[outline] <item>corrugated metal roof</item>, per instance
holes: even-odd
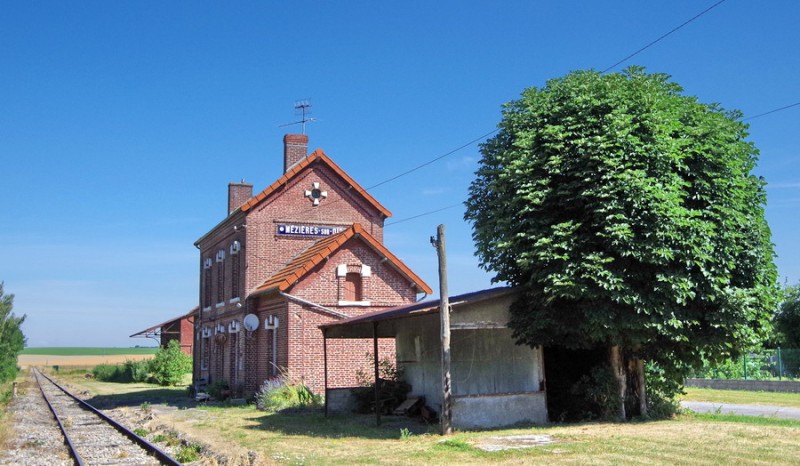
[[[132,337],[142,336],[145,334],[161,328],[170,324],[177,321],[196,315],[199,311],[199,306],[192,309],[192,310],[185,314],[167,321],[131,335],[129,336]]]
[[[360,338],[371,337],[371,324],[407,318],[429,314],[439,314],[440,299],[436,299],[392,308],[321,325],[319,326],[324,332],[331,331],[337,334],[333,338]],[[470,304],[511,294],[517,291],[514,287],[499,287],[449,297],[449,303],[452,310],[456,312],[459,305]]]

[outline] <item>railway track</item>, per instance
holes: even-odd
[[[78,465],[97,465],[101,464],[126,465],[177,465],[181,464],[158,448],[137,435],[74,395],[38,370],[34,370],[34,375],[44,398],[61,429],[71,456]]]

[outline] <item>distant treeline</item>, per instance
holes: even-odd
[[[20,353],[24,355],[50,355],[73,356],[95,356],[139,354],[156,354],[158,347],[152,347],[118,348],[114,347],[110,348],[94,347],[41,347],[39,348],[26,348]]]

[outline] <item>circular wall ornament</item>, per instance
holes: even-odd
[[[320,182],[312,182],[312,189],[304,191],[304,196],[312,200],[312,204],[315,206],[319,205],[321,200],[327,198],[328,194],[327,191],[320,190]]]

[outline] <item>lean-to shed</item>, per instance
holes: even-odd
[[[452,427],[463,429],[494,428],[523,422],[544,423],[548,420],[542,349],[514,344],[511,331],[507,326],[510,317],[509,308],[518,294],[513,288],[495,288],[487,290],[450,297],[452,414]],[[330,339],[369,338],[395,338],[397,365],[403,369],[405,381],[412,386],[409,396],[424,396],[427,405],[441,413],[443,394],[441,371],[441,349],[439,301],[433,300],[394,308],[327,324],[321,326],[326,342]],[[326,402],[334,395],[326,390]],[[325,409],[336,410],[329,405]],[[375,360],[382,359],[379,353]]]
[[[196,307],[185,314],[131,335],[130,338],[142,337],[155,339],[161,348],[167,348],[170,341],[175,339],[179,342],[181,350],[186,354],[191,356],[193,354],[194,332],[194,322],[199,311],[199,307]]]

